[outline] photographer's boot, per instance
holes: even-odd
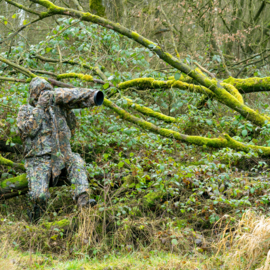
[[[79,195],[77,199],[77,205],[80,207],[92,207],[96,205],[97,204],[96,200],[92,199],[90,199],[88,194],[87,193],[83,193]]]
[[[46,201],[42,200],[40,200],[37,202],[36,200],[35,204],[34,204],[28,208],[27,213],[27,214],[29,218],[31,223],[37,223],[44,213],[45,213],[46,209]]]

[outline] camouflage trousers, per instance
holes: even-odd
[[[52,174],[51,156],[47,155],[46,156],[36,157],[27,158],[25,164],[28,182],[29,191],[29,195],[31,200],[46,200],[50,198],[49,187],[50,182]],[[66,162],[67,176],[67,180],[70,182],[72,190],[72,194],[74,198],[78,197],[82,193],[87,192],[89,187],[85,166],[85,162],[83,160],[78,154],[72,153],[69,158]]]

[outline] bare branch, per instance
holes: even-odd
[[[35,23],[47,17],[49,17],[53,15],[54,14],[50,14],[50,12],[41,13],[37,12],[34,10],[28,8],[11,0],[4,0],[8,3],[19,8],[20,9],[24,10],[35,15],[39,16],[39,18],[34,20],[33,21],[26,24],[22,26],[16,31],[9,36],[3,40],[0,41],[0,45],[8,40],[13,38],[21,32],[21,31]]]
[[[6,2],[14,6],[19,8],[20,9],[24,10],[28,12],[38,16],[41,17],[41,13],[26,7],[12,0],[5,0]]]
[[[0,75],[0,80],[6,81],[17,82],[23,83],[27,83],[27,81],[22,79],[19,79],[11,77],[1,77]]]
[[[11,66],[25,75],[32,78],[33,78],[37,76],[31,72],[27,69],[10,61],[0,56],[0,61],[1,61]]]
[[[215,75],[203,67],[198,63],[195,61],[194,64],[199,67],[202,71],[209,75],[211,78],[215,78]]]

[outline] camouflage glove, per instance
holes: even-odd
[[[45,93],[41,93],[41,95],[39,97],[37,104],[38,106],[44,108],[48,107],[50,101],[51,95],[51,93],[49,92],[43,92]]]

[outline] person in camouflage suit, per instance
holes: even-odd
[[[81,88],[59,88],[53,89],[52,85],[42,78],[36,77],[31,82],[29,88],[30,93],[29,104],[21,106],[17,118],[17,124],[24,147],[25,164],[29,188],[29,197],[33,203],[33,207],[29,217],[33,220],[38,220],[42,212],[45,209],[47,200],[50,198],[49,187],[50,181],[52,186],[56,185],[62,170],[66,168],[68,179],[73,187],[73,197],[77,202],[79,206],[94,205],[96,204],[95,200],[89,199],[88,192],[88,181],[85,167],[85,163],[79,155],[72,152],[70,144],[70,137],[75,134],[76,118],[72,109],[89,107],[103,104],[103,94],[99,91]],[[99,96],[99,101],[97,101],[97,92]]]

